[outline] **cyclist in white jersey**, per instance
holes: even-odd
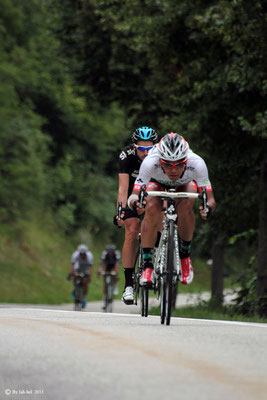
[[[207,192],[207,204],[208,212],[204,212],[203,207],[199,207],[200,214],[203,219],[207,219],[215,208],[216,205],[211,184],[209,179],[207,167],[203,159],[192,151],[184,138],[176,133],[169,133],[162,138],[158,145],[153,148],[143,162],[140,169],[139,174],[135,182],[132,194],[127,201],[130,208],[136,209],[138,213],[143,213],[145,209],[139,209],[138,194],[143,184],[147,185],[147,190],[161,190],[172,187],[181,192],[194,192],[201,191],[201,187],[205,187]],[[145,269],[140,279],[140,284],[150,288],[153,284],[153,275],[152,250],[156,241],[158,223],[161,216],[162,202],[160,198],[148,196],[145,201],[146,207],[145,217],[142,224],[141,233],[144,262]],[[190,249],[195,226],[195,216],[193,210],[194,199],[181,199],[177,201],[177,212],[179,219],[179,227],[180,255],[182,267],[182,284],[190,284],[193,279],[193,269],[190,257]]]
[[[88,285],[91,279],[93,262],[93,254],[89,251],[87,246],[83,244],[78,246],[77,250],[73,252],[71,259],[71,264],[69,274],[67,278],[69,280],[72,276],[75,280],[75,273],[79,272],[84,274],[83,281],[83,290],[84,296],[82,304],[82,308],[86,308],[86,304],[88,289]],[[71,295],[74,296],[74,290]]]

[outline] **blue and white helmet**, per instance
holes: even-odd
[[[82,244],[80,245],[79,245],[77,250],[79,251],[77,252],[84,254],[88,252],[88,247],[86,245]]]
[[[144,126],[135,130],[135,131],[132,135],[132,142],[135,143],[142,140],[145,141],[151,141],[155,144],[158,140],[158,136],[156,132],[152,128],[145,126]]]

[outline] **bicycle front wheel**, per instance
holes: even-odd
[[[163,324],[165,323],[166,313],[166,279],[165,277],[161,277],[161,281],[160,298],[160,310],[161,320],[161,324]]]
[[[81,311],[82,307],[83,294],[83,290],[81,286],[76,286],[75,289],[75,300],[74,298],[75,308],[74,306],[75,311]]]
[[[143,287],[141,287],[141,315],[145,317],[149,316],[148,315],[148,308],[149,290],[147,288]]]
[[[174,260],[174,229],[176,229],[173,220],[171,220],[169,224],[168,248],[167,251],[167,263],[166,296],[166,325],[170,324],[172,308],[173,300],[172,302],[173,294],[173,282]]]
[[[107,298],[106,305],[106,312],[112,312],[112,308],[113,294],[113,286],[111,282],[109,282],[109,284],[107,286],[107,293],[106,300]]]

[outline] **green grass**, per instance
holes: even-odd
[[[250,317],[246,317],[242,315],[238,314],[233,314],[230,308],[226,307],[223,307],[219,310],[214,310],[208,302],[203,302],[196,306],[187,306],[175,309],[172,313],[172,317],[191,318],[199,319],[222,320],[227,320],[243,322],[267,323],[267,319],[261,318],[256,316]],[[148,312],[152,315],[160,315],[160,308],[159,307],[153,308]]]
[[[52,218],[43,216],[38,218],[34,218],[30,221],[21,221],[14,226],[1,226],[0,231],[0,303],[53,304],[60,304],[72,302],[71,296],[72,288],[72,282],[65,279],[69,271],[71,256],[77,245],[84,240],[79,237],[65,237],[54,223]],[[102,300],[103,277],[98,278],[96,273],[98,266],[101,254],[105,244],[99,242],[96,244],[90,243],[89,247],[93,254],[94,258],[94,263],[92,281],[89,287],[88,301]],[[120,294],[117,298],[121,297],[124,283],[122,267],[121,269],[119,282]],[[86,242],[92,242],[89,237]]]
[[[10,225],[0,225],[0,303],[50,304],[62,304],[71,302],[72,282],[66,280],[70,265],[70,260],[72,253],[80,242],[87,242],[94,257],[94,263],[92,280],[89,287],[88,301],[102,301],[103,278],[96,275],[102,250],[106,244],[98,241],[94,244],[87,232],[80,232],[74,237],[65,237],[50,217],[44,216],[36,217],[29,221],[21,221],[14,226]],[[267,322],[258,318],[246,318],[239,315],[232,315],[224,311],[216,312],[203,305],[196,307],[187,307],[176,309],[172,315],[182,317],[213,319],[230,319],[242,321]],[[210,290],[211,272],[205,261],[193,257],[193,262],[195,274],[194,280],[190,286],[180,285],[179,289],[180,293],[199,293]],[[124,275],[122,265],[119,272],[119,294],[116,298],[121,299],[124,286]],[[229,279],[225,281],[225,287],[230,287],[231,283]],[[159,314],[159,309],[153,309],[152,313]]]

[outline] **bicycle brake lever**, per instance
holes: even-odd
[[[121,219],[122,207],[122,202],[119,202],[118,205],[118,221],[122,220]]]
[[[204,212],[208,212],[209,211],[207,205],[207,192],[205,187],[201,187],[202,191],[202,202],[203,210]]]
[[[146,190],[146,186],[144,183],[144,186],[143,184],[139,193],[139,208],[143,208],[143,201],[145,196],[147,196]]]

